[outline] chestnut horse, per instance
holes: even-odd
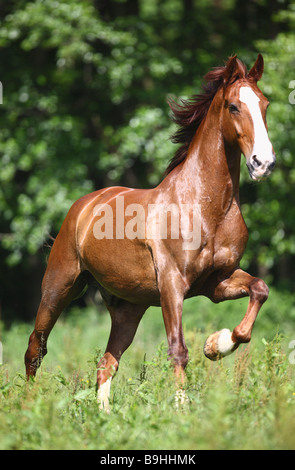
[[[268,288],[264,281],[241,270],[239,264],[247,244],[248,232],[240,209],[239,187],[241,152],[245,157],[250,176],[254,181],[270,175],[275,163],[275,155],[267,134],[266,115],[268,101],[256,85],[263,72],[263,57],[259,54],[250,72],[236,56],[231,57],[224,66],[213,69],[205,77],[206,83],[201,94],[179,104],[170,100],[169,104],[174,114],[174,121],[180,126],[174,137],[174,141],[182,144],[168,166],[165,177],[157,187],[145,190],[120,187],[109,187],[89,194],[76,201],[70,209],[52,247],[42,285],[42,295],[34,330],[30,337],[25,359],[27,376],[33,376],[46,352],[47,339],[58,317],[71,301],[81,294],[91,279],[96,281],[111,317],[111,330],[105,353],[98,365],[97,380],[99,406],[108,410],[111,379],[117,370],[121,356],[131,343],[143,314],[150,305],[161,306],[168,342],[168,357],[172,361],[178,386],[181,391],[185,378],[184,371],[189,359],[182,328],[182,312],[184,299],[199,295],[206,296],[216,303],[222,301],[250,296],[248,307],[242,322],[231,331],[226,329],[213,333],[207,340],[204,347],[204,354],[213,361],[233,352],[240,344],[249,342],[256,316],[268,296]],[[159,224],[157,206],[161,212],[172,207],[161,237],[157,235],[155,229]],[[175,208],[181,212],[188,207],[186,225],[179,230],[180,223],[175,218]],[[188,241],[196,233],[195,240]]]

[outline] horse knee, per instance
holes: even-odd
[[[258,301],[262,304],[267,300],[269,293],[269,289],[265,282],[261,279],[257,278],[255,278],[250,285],[250,290],[251,296],[254,300]]]
[[[183,366],[183,369],[185,369],[188,363],[189,359],[188,351],[186,350],[182,356],[181,359],[180,364],[182,368]]]

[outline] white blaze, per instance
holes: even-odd
[[[259,105],[260,100],[253,90],[250,87],[246,86],[240,88],[240,101],[246,104],[249,110],[250,114],[252,118],[254,130],[254,143],[252,151],[252,155],[249,157],[256,155],[258,159],[263,165],[269,163],[273,160],[273,152],[271,143],[268,137],[267,131],[263,120],[261,111]]]

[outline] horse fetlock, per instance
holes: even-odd
[[[178,348],[169,348],[168,353],[168,359],[172,361],[173,362],[175,367],[180,367],[184,369],[185,369],[189,360],[189,357],[188,350],[185,348],[179,350]]]
[[[28,350],[25,355],[25,360],[26,372],[27,378],[32,377],[30,376],[35,376],[38,368],[40,367],[42,360],[43,356],[37,355],[32,356],[29,350]]]
[[[28,348],[25,354],[25,358],[26,372],[27,377],[34,376],[38,368],[40,367],[42,360],[47,353],[46,342],[43,335],[38,336],[34,331],[30,337],[29,344]]]
[[[119,366],[119,362],[109,353],[104,353],[106,354],[102,357],[97,366],[97,382],[99,387],[110,378],[113,378],[117,371]]]
[[[206,357],[213,361],[216,361],[232,353],[237,347],[239,343],[233,342],[232,332],[228,329],[221,329],[223,330],[217,331],[209,336],[206,341],[204,347],[204,353]]]
[[[236,327],[233,331],[233,337],[236,342],[241,343],[246,343],[250,342],[251,338],[251,336],[252,328],[248,329],[242,329],[238,327]]]

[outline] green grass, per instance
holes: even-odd
[[[190,401],[186,407],[176,410],[174,378],[170,365],[166,358],[167,350],[165,333],[160,309],[152,308],[145,315],[132,345],[122,358],[118,374],[112,383],[110,416],[98,411],[95,394],[96,364],[107,342],[110,325],[109,316],[92,308],[81,311],[74,307],[60,318],[53,330],[48,343],[48,351],[34,383],[25,383],[23,357],[33,325],[15,324],[1,335],[4,348],[4,363],[0,368],[0,449],[73,449],[136,450],[257,449],[295,449],[295,366],[289,362],[289,344],[295,337],[295,307],[292,297],[272,290],[270,297],[259,315],[254,329],[251,343],[242,346],[232,355],[215,364],[204,357],[202,350],[205,339],[212,332],[223,327],[232,328],[240,322],[247,306],[247,299],[215,305],[204,298],[193,299],[185,303],[184,316],[185,335],[190,355],[187,373],[186,391]]]

